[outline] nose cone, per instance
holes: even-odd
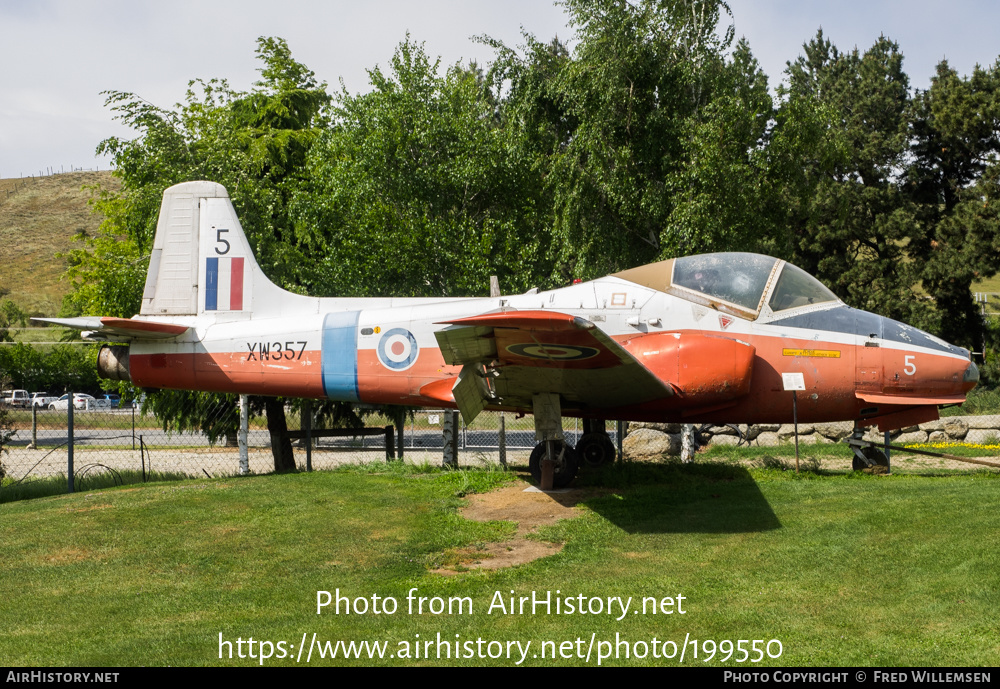
[[[967,393],[977,385],[979,380],[979,373],[978,368],[974,362],[970,362],[963,376],[963,392]]]

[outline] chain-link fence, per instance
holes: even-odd
[[[97,470],[132,471],[147,474],[163,473],[202,476],[232,475],[246,472],[265,473],[274,469],[270,435],[264,417],[249,417],[247,438],[247,465],[241,467],[237,430],[212,440],[201,431],[166,431],[159,419],[132,408],[120,409],[74,409],[71,428],[68,410],[8,410],[10,437],[4,445],[0,459],[7,477],[18,480],[69,474],[71,460],[73,474],[80,475]],[[313,469],[329,468],[347,462],[386,461],[386,432],[381,428],[377,436],[362,436],[351,433],[337,437],[314,437],[310,459]],[[296,463],[304,469],[307,461],[304,441],[296,438],[292,442]],[[289,432],[300,431],[299,415],[290,409],[286,414]],[[317,429],[316,435],[322,435],[322,429]]]
[[[61,475],[78,475],[94,471],[133,471],[145,474],[179,474],[191,476],[213,476],[268,472],[274,469],[270,434],[263,416],[250,416],[248,425],[246,465],[241,465],[237,409],[228,410],[225,424],[232,429],[213,440],[203,432],[164,430],[161,420],[134,407],[73,409],[71,428],[68,409],[7,409],[10,437],[4,444],[0,461],[8,479],[21,480]],[[369,414],[364,430],[310,428],[311,444],[308,453],[299,411],[290,407],[285,412],[296,463],[300,468],[324,469],[347,463],[384,461],[400,456],[411,462],[441,463],[444,443],[442,428],[447,410],[421,410],[405,415],[401,434],[392,419]],[[459,421],[459,464],[524,463],[535,443],[533,418],[485,411],[469,426]],[[566,438],[574,444],[581,434],[577,420],[566,419]]]
[[[238,438],[238,410],[226,410],[237,420],[228,426],[233,429],[212,440],[200,431],[165,431],[160,419],[130,407],[122,409],[74,409],[71,432],[68,410],[7,410],[10,438],[5,441],[0,459],[6,476],[17,481],[71,473],[81,476],[94,471],[131,471],[151,475],[219,476],[273,471],[271,436],[263,417],[251,416],[247,436],[247,465],[241,466]],[[375,462],[402,455],[408,462],[441,464],[446,416],[456,413],[449,410],[419,410],[405,415],[401,434],[395,420],[372,415],[365,418],[368,436],[351,430],[330,431],[312,426],[311,449],[308,453],[299,412],[290,406],[285,412],[296,464],[304,470],[308,461],[312,469],[326,469],[346,463]],[[483,412],[468,426],[457,413],[459,465],[507,464],[524,465],[536,443],[533,417],[510,413]],[[1000,443],[1000,415],[951,417],[892,435],[897,443],[965,443],[985,445]],[[836,442],[836,424],[817,424],[807,429],[815,442]],[[566,417],[563,431],[568,442],[574,446],[583,434],[583,423]],[[781,442],[783,426],[766,434],[762,426],[754,444],[768,445],[771,434],[775,443]],[[617,446],[616,424],[609,423],[607,431]],[[724,442],[731,439],[716,432],[709,442]]]

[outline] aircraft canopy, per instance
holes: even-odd
[[[758,317],[765,303],[774,312],[815,304],[838,301],[837,297],[818,280],[801,269],[782,260],[758,254],[737,252],[725,252],[681,257],[617,273],[615,276],[741,317],[752,320]]]

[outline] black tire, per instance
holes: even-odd
[[[582,466],[593,468],[613,463],[617,455],[615,447],[608,434],[603,432],[594,432],[584,434],[577,443],[575,448]]]
[[[567,445],[562,441],[555,441],[556,466],[553,477],[553,488],[562,488],[568,486],[576,476],[579,464],[579,456],[575,450]],[[539,485],[541,484],[541,462],[545,457],[545,441],[536,445],[530,454],[529,467],[533,480]]]
[[[889,467],[889,461],[883,449],[870,446],[866,446],[861,449],[862,454],[872,463],[870,465],[855,455],[853,458],[852,467],[854,471],[861,471],[873,466]]]

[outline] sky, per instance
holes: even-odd
[[[107,170],[111,161],[94,153],[99,142],[110,136],[132,136],[104,105],[104,90],[130,91],[159,106],[170,107],[183,99],[190,79],[226,78],[237,89],[249,89],[257,77],[256,37],[277,36],[287,39],[294,58],[305,64],[334,91],[342,80],[350,93],[368,90],[367,69],[386,64],[407,33],[446,64],[474,59],[485,65],[494,52],[472,38],[485,33],[514,47],[522,43],[522,30],[545,42],[555,35],[572,40],[573,33],[562,8],[542,0],[373,0],[363,3],[340,0],[170,0],[0,0],[0,179],[78,168]],[[819,28],[842,51],[868,49],[881,34],[897,42],[904,56],[904,67],[914,88],[928,88],[937,63],[944,58],[961,74],[970,74],[975,65],[991,66],[1000,55],[1000,3],[989,0],[840,0],[728,0],[737,37],[746,37],[773,87],[780,81],[787,61],[794,60]]]

